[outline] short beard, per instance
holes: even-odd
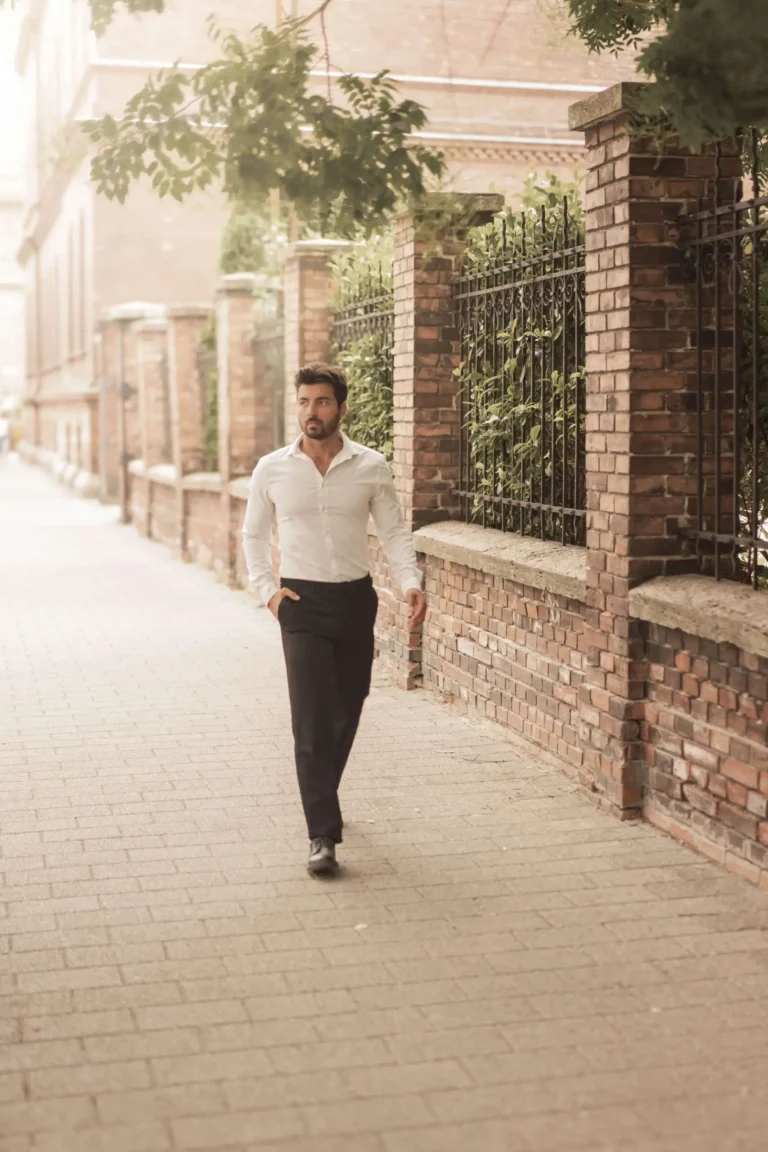
[[[324,441],[334,436],[339,430],[341,421],[341,417],[338,415],[326,423],[318,422],[318,425],[310,429],[306,425],[302,431],[305,436],[316,441]]]

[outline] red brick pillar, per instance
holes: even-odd
[[[135,325],[142,320],[163,318],[165,311],[164,306],[138,302],[116,306],[106,314],[102,328],[103,348],[102,363],[107,374],[102,383],[102,395],[106,392],[109,402],[113,399],[109,394],[114,392],[114,401],[108,405],[114,417],[114,425],[108,428],[102,427],[102,433],[109,442],[101,451],[103,481],[108,481],[112,463],[116,456],[117,495],[121,508],[121,517],[124,522],[129,520],[127,467],[130,460],[141,456],[142,450],[140,431],[137,347]],[[103,488],[108,490],[109,485],[104,483]]]
[[[457,488],[459,477],[459,386],[455,372],[460,360],[459,339],[452,293],[452,278],[462,258],[468,228],[488,221],[504,204],[503,195],[434,195],[417,215],[403,215],[396,221],[394,272],[395,309],[394,330],[394,470],[396,486],[408,523],[415,529],[431,522],[451,518],[458,510]]]
[[[256,390],[252,346],[255,302],[254,297],[254,276],[250,274],[233,274],[221,278],[216,308],[219,448],[219,471],[222,485],[220,531],[216,562],[217,568],[229,583],[234,581],[236,569],[236,550],[240,545],[236,523],[237,503],[233,505],[229,485],[235,479],[250,475],[258,459],[269,448],[263,441],[260,414],[261,399]]]
[[[691,566],[679,528],[695,499],[695,351],[692,338],[696,299],[678,245],[680,215],[695,209],[697,197],[711,195],[716,172],[714,155],[692,156],[673,141],[661,147],[638,133],[631,120],[643,85],[622,83],[572,106],[569,126],[586,131],[587,206],[586,345],[587,389],[587,639],[586,680],[580,695],[581,733],[590,785],[623,813],[638,811],[647,774],[642,729],[647,668],[638,624],[629,618],[629,589],[654,576],[685,571]],[[733,158],[727,158],[723,171],[733,185]]]
[[[147,468],[170,462],[168,438],[169,416],[167,409],[167,321],[163,318],[139,321],[134,327],[138,381],[141,456]]]
[[[119,422],[119,321],[104,318],[100,323],[94,341],[94,359],[99,389],[97,449],[100,500],[105,503],[119,502],[121,498],[120,434]]]
[[[199,355],[199,342],[202,331],[211,319],[211,307],[204,305],[183,305],[170,308],[168,312],[168,376],[172,453],[172,459],[176,474],[176,491],[179,551],[182,557],[186,556],[187,540],[187,505],[184,486],[184,475],[204,471],[204,438],[206,411],[206,382],[200,370]]]
[[[294,441],[299,433],[293,382],[297,369],[306,363],[328,361],[331,355],[330,343],[331,301],[332,292],[331,263],[334,255],[347,246],[346,242],[329,240],[297,241],[288,247],[286,261],[284,287],[284,352],[285,386],[284,430],[286,443]]]
[[[186,474],[202,471],[204,467],[204,454],[203,443],[205,420],[205,405],[204,382],[200,377],[198,352],[201,333],[211,319],[211,307],[204,305],[185,305],[170,308],[168,312],[168,372],[172,441],[172,459],[179,478]]]
[[[418,213],[401,215],[395,225],[394,287],[394,474],[396,487],[408,526],[415,530],[429,523],[450,518],[458,512],[460,410],[459,385],[455,372],[460,360],[459,338],[452,292],[452,279],[463,256],[468,228],[488,221],[504,204],[502,195],[445,195],[434,195]],[[382,641],[385,633],[389,652],[381,652],[399,683],[406,687],[415,686],[421,674],[421,632],[409,633],[407,607],[393,583],[382,595]]]
[[[140,456],[147,471],[156,465],[169,463],[168,441],[169,415],[167,407],[167,322],[165,318],[137,321],[132,328],[132,336],[135,343],[136,368],[138,384],[138,408]],[[152,535],[152,506],[154,493],[152,481],[147,473],[143,524],[136,525],[147,537]]]

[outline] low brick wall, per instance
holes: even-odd
[[[376,653],[381,665],[401,688],[409,690],[418,686],[421,679],[421,638],[418,634],[410,636],[408,628],[409,609],[393,576],[386,558],[374,531],[369,531],[369,552],[372,574],[379,600],[379,606],[376,628]]]
[[[631,594],[632,611],[641,619],[647,663],[647,694],[642,732],[648,764],[644,814],[653,822],[737,872],[768,886],[768,596],[736,584],[686,576],[660,579],[640,587]]]
[[[136,460],[129,464],[127,476],[127,502],[128,514],[130,521],[142,535],[147,535],[147,530],[150,490],[145,468],[142,461]]]
[[[221,486],[218,474],[196,474],[184,478],[185,540],[185,558],[205,568],[212,569],[216,567],[220,539],[221,505]]]
[[[150,490],[149,536],[174,550],[180,552],[181,532],[179,509],[179,501],[173,469],[169,466],[161,466],[156,469],[150,469],[148,475]]]
[[[231,493],[229,532],[234,558],[234,572],[232,577],[236,586],[242,588],[248,588],[248,573],[242,541],[242,531],[247,502],[247,484],[240,480],[230,484],[230,495]]]
[[[578,714],[585,648],[584,551],[460,524],[439,524],[418,533],[416,539],[424,564],[430,608],[423,639],[423,683],[468,712],[480,713],[505,725],[546,748],[577,769],[581,766]]]

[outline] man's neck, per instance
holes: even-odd
[[[300,449],[316,463],[322,463],[329,464],[333,459],[343,448],[343,440],[340,432],[324,440],[315,440],[303,434],[300,443]]]

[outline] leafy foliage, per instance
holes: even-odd
[[[685,145],[696,149],[708,140],[735,136],[743,126],[768,127],[768,72],[764,64],[768,56],[768,4],[761,0],[649,0],[568,0],[573,29],[593,50],[639,48],[638,68],[654,83],[645,96],[640,109],[649,117],[664,116]]]
[[[393,382],[394,366],[392,294],[393,285],[394,235],[392,228],[369,237],[359,234],[352,243],[335,257],[333,264],[333,289],[335,362],[345,370],[350,392],[346,429],[351,438],[379,451],[391,462],[393,454],[394,421]]]
[[[741,445],[737,495],[740,536],[765,539],[768,526],[768,395],[764,366],[768,364],[768,267],[765,262],[768,248],[763,242],[761,259],[753,265],[752,256],[755,237],[741,241],[738,307],[742,323],[740,347],[740,381],[737,421],[741,431]],[[768,539],[764,549],[756,555],[750,553],[739,558],[739,576],[751,583],[756,575],[752,565],[756,563],[759,587],[768,587]],[[759,381],[757,403],[753,405],[751,382],[756,377]]]
[[[394,232],[391,226],[382,231],[368,236],[359,231],[349,245],[334,256],[332,263],[333,307],[339,307],[350,300],[369,297],[382,292],[391,292],[393,285]]]
[[[267,261],[267,239],[270,229],[270,224],[263,212],[258,212],[241,205],[236,205],[229,218],[222,234],[219,262],[219,270],[223,275],[241,272],[260,273]]]
[[[244,272],[278,275],[282,267],[280,254],[289,241],[291,227],[289,207],[281,201],[279,214],[275,220],[270,209],[263,205],[235,204],[222,234],[219,261],[219,269],[222,274]],[[313,232],[305,226],[299,229],[298,239],[308,238]]]
[[[217,471],[219,462],[218,389],[218,376],[216,356],[217,338],[215,319],[213,316],[200,334],[198,345],[198,370],[203,402],[203,450],[204,462],[203,466],[205,471]]]
[[[382,453],[388,461],[392,461],[394,446],[393,364],[393,348],[380,333],[369,333],[337,352],[336,363],[345,370],[349,387],[349,411],[345,421],[346,430],[350,438]]]
[[[276,32],[262,25],[244,38],[212,28],[221,57],[192,75],[176,68],[156,74],[128,103],[120,121],[108,115],[87,129],[98,149],[92,171],[99,192],[123,202],[132,183],[146,175],[159,195],[182,199],[195,189],[203,189],[220,180],[229,199],[263,206],[274,189],[292,206],[300,221],[324,234],[351,235],[362,226],[369,230],[380,224],[401,200],[424,195],[427,179],[443,172],[443,158],[408,138],[427,121],[423,107],[412,100],[397,100],[396,84],[383,72],[368,81],[351,75],[338,78],[344,105],[310,90],[310,72],[318,51],[306,38],[305,20],[283,24]]]
[[[554,297],[545,304],[545,283],[553,288],[565,261],[551,251],[585,243],[584,215],[577,186],[550,175],[540,182],[533,175],[525,184],[520,213],[507,208],[489,223],[470,232],[465,271],[479,285],[512,285],[526,305],[513,317],[504,312],[508,325],[498,327],[500,298],[475,297],[464,309],[462,325],[462,361],[457,371],[462,389],[470,484],[475,496],[468,512],[486,525],[583,544],[581,520],[535,507],[550,504],[581,508],[584,501],[583,445],[585,430],[583,394],[585,374],[583,364],[574,361],[574,346],[565,328],[573,329],[578,298]],[[517,503],[504,506],[494,501],[498,496]],[[574,465],[579,456],[582,466],[577,473]],[[540,284],[542,273],[552,276]]]

